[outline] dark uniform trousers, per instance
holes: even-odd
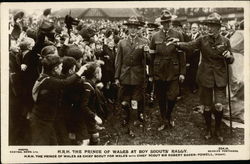
[[[137,116],[139,116],[141,112],[142,113],[144,109],[143,104],[143,85],[146,72],[145,69],[145,64],[144,62],[146,61],[143,47],[146,43],[145,39],[135,36],[133,43],[131,38],[129,37],[126,39],[121,40],[118,44],[118,48],[116,57],[115,62],[115,79],[119,79],[121,85],[119,98],[122,102],[123,110],[124,108],[126,112],[126,116],[127,122],[130,118],[131,111],[130,107],[130,104],[131,100],[136,100],[138,105],[137,108],[138,106]]]
[[[179,95],[179,75],[185,75],[186,71],[185,63],[186,65],[185,55],[179,54],[174,45],[167,45],[170,38],[177,38],[181,41],[183,41],[183,37],[182,34],[171,29],[166,33],[162,30],[154,34],[151,41],[150,46],[154,60],[151,63],[150,71],[151,76],[153,75],[155,83],[155,91],[158,101],[162,119],[163,123],[164,122],[171,119],[171,114],[173,110],[177,96]]]

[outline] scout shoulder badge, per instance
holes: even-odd
[[[49,77],[47,76],[44,77],[42,76],[41,75],[39,79],[43,78],[41,79],[43,80],[38,80],[36,81],[32,90],[32,95],[34,102],[37,102],[38,92],[39,94],[41,84],[47,79],[49,79]]]

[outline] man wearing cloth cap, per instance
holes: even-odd
[[[202,57],[201,63],[198,70],[197,77],[200,89],[200,102],[202,106],[204,112],[204,116],[207,128],[205,138],[209,140],[212,136],[211,129],[211,115],[213,111],[215,118],[215,127],[214,136],[221,142],[223,142],[223,138],[220,133],[220,127],[223,114],[223,106],[226,102],[226,97],[227,75],[226,64],[230,64],[233,63],[234,59],[231,52],[231,48],[229,40],[221,35],[220,34],[221,20],[221,16],[215,12],[208,16],[208,17],[204,23],[208,26],[208,34],[200,37],[195,40],[188,43],[177,42],[176,44],[177,48],[191,50],[198,49],[201,51]]]
[[[140,121],[143,121],[143,93],[143,87],[145,70],[144,65],[144,48],[145,40],[137,36],[138,28],[141,24],[136,17],[132,16],[128,21],[128,22],[124,24],[128,26],[129,34],[128,38],[121,40],[118,44],[118,49],[115,61],[115,79],[116,84],[121,84],[121,90],[120,95],[122,107],[126,113],[126,117],[124,121],[124,125],[128,125],[128,131],[133,138],[134,134],[131,128],[131,111],[130,107],[132,101],[132,108],[137,110],[137,116]]]
[[[151,68],[153,76],[155,83],[155,93],[158,100],[161,116],[161,124],[158,130],[161,131],[167,126],[173,127],[174,123],[171,118],[171,114],[173,110],[174,106],[176,102],[176,99],[179,93],[179,80],[183,83],[185,72],[186,72],[185,67],[185,59],[184,55],[179,56],[175,46],[168,44],[174,39],[178,39],[183,42],[182,34],[169,28],[172,16],[167,10],[163,10],[160,19],[163,29],[155,33],[152,38],[150,45],[150,52],[154,59],[153,65]]]

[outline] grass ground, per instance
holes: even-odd
[[[176,105],[172,115],[175,122],[175,127],[172,129],[166,129],[160,132],[156,129],[159,127],[159,115],[160,115],[158,107],[156,104],[152,107],[147,107],[145,113],[146,117],[146,121],[144,131],[142,126],[137,122],[133,129],[136,137],[132,138],[127,134],[127,130],[121,124],[122,119],[121,116],[121,110],[119,109],[113,112],[104,125],[106,129],[105,131],[101,132],[101,143],[105,145],[216,145],[221,144],[216,139],[206,140],[204,138],[205,129],[205,125],[203,117],[201,113],[194,112],[193,108],[199,104],[198,93],[194,94],[184,90],[182,99],[178,101]],[[233,136],[230,135],[230,128],[223,123],[222,126],[222,133],[224,137],[224,143],[221,145],[239,145],[244,144],[244,129],[233,129]],[[136,111],[134,111],[135,116]]]

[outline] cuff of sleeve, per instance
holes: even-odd
[[[156,51],[155,50],[149,49],[149,53],[156,53]]]

